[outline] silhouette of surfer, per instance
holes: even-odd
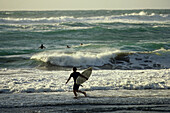
[[[42,43],[41,46],[38,48],[42,49],[45,49],[46,48]]]
[[[78,77],[79,76],[80,76],[86,79],[87,80],[89,79],[78,72],[77,71],[76,73],[77,69],[76,67],[73,67],[73,73],[71,73],[69,78],[68,79],[66,83],[67,84],[71,78],[72,76],[74,81],[73,92],[75,96],[76,99],[77,97],[77,93],[75,92],[78,92],[84,94],[86,96],[87,96],[86,93],[87,92],[84,92],[80,90],[79,91],[79,86],[81,85],[77,84],[76,85],[76,80]]]
[[[71,47],[67,45],[67,48],[71,48]]]

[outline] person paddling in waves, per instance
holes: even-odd
[[[71,48],[71,47],[67,45],[67,48]]]
[[[73,73],[71,73],[69,78],[68,79],[66,83],[67,84],[71,78],[72,76],[74,80],[73,92],[75,96],[76,99],[77,97],[77,93],[75,92],[78,92],[84,94],[86,96],[87,96],[86,93],[87,92],[84,92],[80,90],[79,91],[79,86],[81,85],[77,84],[76,85],[76,80],[78,77],[79,76],[80,76],[86,79],[87,80],[89,79],[78,72],[77,71],[76,73],[77,69],[76,67],[73,67]]]
[[[46,48],[42,43],[41,46],[38,48],[42,49],[45,49]]]

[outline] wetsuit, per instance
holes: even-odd
[[[72,72],[70,76],[73,77],[74,81],[74,83],[73,90],[78,91],[80,85],[76,84],[76,81],[77,77],[81,75],[79,72],[73,72],[73,74]]]

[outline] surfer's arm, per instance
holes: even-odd
[[[68,83],[71,78],[71,76],[70,76],[67,81],[66,84]]]
[[[80,76],[86,79],[87,80],[89,79],[81,74],[80,75]]]

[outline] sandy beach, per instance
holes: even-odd
[[[168,113],[170,110],[170,91],[168,90],[146,90],[142,91],[136,90],[112,90],[104,91],[100,90],[102,91],[87,91],[88,97],[83,97],[83,95],[79,95],[79,99],[74,99],[73,96],[72,92],[62,92],[40,93],[34,93],[12,94],[1,94],[0,99],[0,109],[1,113],[20,113],[18,112],[25,113],[46,113],[50,112],[54,113],[59,112],[66,112],[70,113],[73,112],[77,113],[82,112],[104,112],[129,113],[133,112],[136,113],[148,113],[152,112],[157,113],[167,112]]]
[[[73,80],[71,80],[66,86],[65,83],[71,71],[53,71],[33,69],[30,70],[26,69],[8,69],[6,70],[0,70],[1,77],[0,81],[1,85],[0,93],[0,111],[3,113],[44,113],[69,112],[67,113],[76,112],[78,113],[83,112],[119,112],[117,113],[127,112],[132,113],[130,112],[148,113],[152,112],[156,113],[169,112],[170,110],[170,100],[169,79],[170,79],[169,75],[170,69],[154,70],[93,70],[92,76],[88,81],[84,83],[80,90],[86,91],[88,97],[84,97],[83,95],[79,94],[76,100],[72,91]]]

